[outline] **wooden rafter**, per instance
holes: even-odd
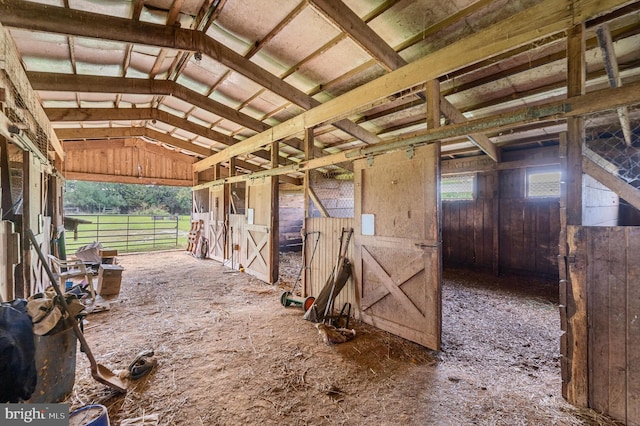
[[[163,48],[160,52],[156,58],[152,67],[149,73],[150,78],[153,79],[156,77],[160,70],[160,69],[164,62],[168,53],[168,50]]]
[[[30,82],[35,90],[46,90],[80,92],[118,93],[164,95],[171,95],[219,116],[223,117],[249,129],[260,132],[267,130],[269,126],[262,122],[172,81],[164,80],[153,80],[129,78],[95,76],[89,75],[74,75],[38,72],[28,72]]]
[[[191,121],[176,116],[165,111],[151,108],[100,108],[78,109],[56,108],[49,108],[44,110],[52,122],[104,121],[143,120],[156,120],[206,138],[225,145],[230,145],[239,142],[227,135],[197,124]]]
[[[454,14],[426,28],[400,44],[394,47],[395,50],[400,52],[416,44],[439,31],[460,21],[490,4],[494,0],[479,0]]]
[[[152,108],[89,108],[77,109],[55,108],[44,109],[51,122],[105,121],[118,121],[155,120],[203,137],[219,143],[228,146],[240,142],[232,137],[200,125],[186,119],[174,115],[165,111]],[[252,154],[266,160],[270,160],[270,152],[263,150],[252,152]],[[325,155],[320,148],[315,147],[314,155],[319,156]],[[287,157],[280,160],[281,164],[289,164],[293,162]]]
[[[373,147],[365,149],[358,148],[306,161],[293,165],[281,167],[250,177],[257,178],[263,174],[267,176],[324,167],[372,155],[374,151],[381,153],[393,150],[405,148],[412,144],[421,143],[459,136],[469,133],[469,129],[478,129],[484,132],[505,130],[511,128],[516,124],[531,122],[541,122],[546,120],[556,122],[560,119],[571,117],[578,117],[588,113],[616,108],[622,105],[634,104],[640,102],[640,81],[626,86],[624,91],[622,88],[600,90],[584,95],[570,98],[565,101],[552,102],[511,112],[478,119],[470,120],[466,123],[452,124],[438,128],[425,130],[386,141]],[[209,162],[216,164],[223,161],[218,159],[242,154],[251,150],[245,146],[237,144],[195,164],[194,171],[200,171],[209,168]]]
[[[195,164],[194,170],[201,171],[232,156],[257,149],[270,143],[274,140],[282,139],[303,131],[306,127],[333,121],[344,116],[369,109],[388,96],[392,95],[459,68],[470,62],[476,62],[531,42],[566,30],[568,26],[577,19],[586,19],[625,3],[621,0],[612,0],[594,3],[583,2],[582,7],[577,11],[567,5],[565,1],[545,0],[540,3],[467,38],[460,40],[392,72],[360,86],[319,106],[270,129],[268,133],[261,133]]]
[[[349,8],[340,0],[309,0],[309,4],[311,5],[336,25],[364,50],[379,61],[384,66],[391,71],[407,64],[377,33],[376,33]]]
[[[52,122],[75,121],[91,121],[156,120],[225,145],[232,145],[239,141],[229,136],[197,124],[191,121],[176,116],[165,111],[152,108],[140,108],[130,109],[119,108],[69,109],[61,108],[59,109],[46,109],[45,111]],[[270,159],[270,154],[263,150],[254,152],[255,155],[265,159]]]
[[[555,35],[536,43],[536,47],[546,46],[549,51],[546,56],[533,60],[529,60],[525,63],[495,72],[483,77],[472,80],[465,83],[457,83],[442,91],[443,96],[447,96],[476,88],[482,85],[490,83],[541,67],[551,62],[562,60],[566,58],[566,51],[563,39]],[[455,81],[458,76],[489,66],[509,56],[516,56],[534,47],[530,45],[525,45],[495,57],[490,60],[478,62],[460,69],[441,78],[441,82],[448,80]],[[611,32],[613,41],[632,36],[640,33],[640,24],[634,23],[617,29]],[[564,80],[524,92],[517,93],[518,97],[526,97],[565,87]],[[510,100],[514,95],[510,94],[504,97],[468,106],[460,110],[464,112],[493,106]],[[598,41],[596,37],[591,37],[586,40],[586,47],[590,49],[598,46]],[[591,80],[604,76],[603,71],[597,70],[588,74],[587,79]],[[377,114],[367,114],[367,120],[387,114],[386,107]],[[620,64],[620,70],[637,66],[636,60],[625,64]],[[415,107],[414,101],[408,98],[404,100],[406,108]],[[393,109],[389,109],[389,113],[403,111],[404,107],[396,107]],[[325,89],[330,88],[334,82],[330,82],[325,85]],[[360,67],[365,68],[370,65],[364,64]],[[340,81],[342,77],[339,77],[336,82]]]
[[[174,96],[200,108],[259,132],[269,129],[268,125],[262,122],[214,100],[189,89],[172,81],[162,80],[157,80],[81,75],[71,76],[67,74],[58,74],[34,72],[28,74],[29,78],[34,89],[41,90],[119,93],[169,95]],[[302,152],[302,141],[296,138],[288,138],[285,143],[290,147]]]
[[[227,0],[206,0],[203,4],[196,18],[197,26],[196,24],[196,29],[205,33],[211,25],[217,18],[221,12]]]
[[[340,28],[373,57],[377,59],[389,72],[407,65],[406,61],[348,7],[340,0],[309,0],[311,4]],[[468,136],[469,140],[496,161],[499,161],[499,151],[487,136],[479,133]],[[449,102],[443,96],[441,101],[443,115],[456,123],[463,122],[468,119]],[[483,0],[475,4],[486,2]]]
[[[241,74],[286,99],[307,110],[321,104],[316,99],[270,73],[223,44],[199,31],[149,23],[137,22],[124,18],[113,17],[77,10],[69,10],[16,0],[3,0],[0,4],[0,19],[6,26],[15,26],[27,29],[87,37],[114,40],[176,49],[188,52],[200,52]],[[366,143],[380,142],[378,137],[344,118],[332,124]],[[83,21],[86,25],[76,25]]]
[[[259,41],[253,44],[251,48],[243,56],[248,59],[252,57],[260,50],[271,40],[287,25],[307,7],[306,1],[302,1],[280,22],[265,36]]]
[[[611,35],[608,25],[604,24],[596,29],[597,38],[602,52],[604,67],[607,74],[610,87],[614,88],[622,86],[622,81],[620,76],[617,58],[615,52]],[[624,139],[627,146],[632,146],[632,133],[629,118],[628,108],[626,106],[617,109],[617,112],[623,133]]]
[[[135,0],[133,1],[132,10],[132,14],[131,19],[134,21],[139,21],[142,9],[144,5],[144,0]]]
[[[173,2],[169,11],[167,18],[166,25],[170,26],[174,25],[178,22],[178,18],[179,14],[181,11],[182,5],[184,4],[184,0],[173,0]]]
[[[383,14],[385,12],[394,6],[400,0],[386,0],[379,5],[374,9],[368,13],[363,17],[363,21],[368,22]]]

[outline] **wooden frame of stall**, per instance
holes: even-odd
[[[51,237],[64,231],[62,219],[62,178],[56,168],[64,157],[63,150],[35,93],[30,86],[13,41],[0,25],[0,152],[0,166],[2,202],[0,209],[2,216],[0,235],[4,250],[0,262],[0,295],[3,300],[11,300],[18,297],[25,298],[42,291],[49,283],[34,249],[26,241],[27,230],[32,230],[44,253],[49,253]]]

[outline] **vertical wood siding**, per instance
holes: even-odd
[[[309,262],[315,241],[316,235],[312,234],[308,235],[305,245],[306,270],[304,276],[304,296],[317,296],[327,281],[335,266],[338,254],[339,240],[342,228],[354,228],[354,218],[307,218],[306,227],[307,232],[320,232],[320,237],[313,261]],[[336,297],[334,305],[338,312],[347,301],[352,304],[352,312],[355,316],[357,307],[353,274],[340,294]],[[354,260],[353,253],[354,238],[352,236],[346,255],[353,265]]]
[[[557,261],[560,224],[559,199],[525,199],[525,169],[504,170],[498,173],[477,173],[477,197],[472,201],[443,201],[443,261],[445,266],[449,265],[470,266],[480,270],[493,271],[496,261],[501,272],[510,272],[530,274],[551,277],[558,277]]]
[[[75,173],[94,174],[104,176],[120,176],[130,178],[162,179],[169,183],[184,186],[191,186],[193,177],[191,167],[196,158],[144,142],[132,140],[112,140],[97,147],[90,142],[65,142],[64,146],[66,153],[64,168],[64,173]]]
[[[640,249],[640,227],[583,227],[586,243],[587,269],[587,287],[589,343],[589,405],[596,410],[610,415],[628,425],[640,425],[640,285],[640,264],[637,260]]]

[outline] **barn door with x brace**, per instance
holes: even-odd
[[[274,202],[273,198],[278,196],[273,187],[275,180],[271,177],[266,177],[253,180],[247,182],[245,197],[246,204],[244,238],[241,259],[246,272],[266,282],[275,282],[277,278],[277,267],[274,272],[274,261],[273,256],[277,256],[273,249],[273,238],[278,239],[278,231],[273,229],[274,220],[272,213]]]
[[[438,190],[439,168],[439,146],[434,144],[418,148],[381,155],[374,158],[358,160],[354,163],[355,203],[355,256],[358,297],[361,318],[367,323],[432,349],[439,350],[441,333],[441,252],[439,194]]]
[[[209,188],[209,199],[210,205],[209,210],[210,214],[209,223],[209,251],[208,256],[212,259],[222,262],[226,259],[225,253],[226,243],[226,216],[228,208],[227,193],[223,184]]]

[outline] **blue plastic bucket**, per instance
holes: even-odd
[[[69,422],[70,426],[110,426],[110,423],[107,410],[105,406],[98,404],[86,406],[72,412],[69,418]]]

